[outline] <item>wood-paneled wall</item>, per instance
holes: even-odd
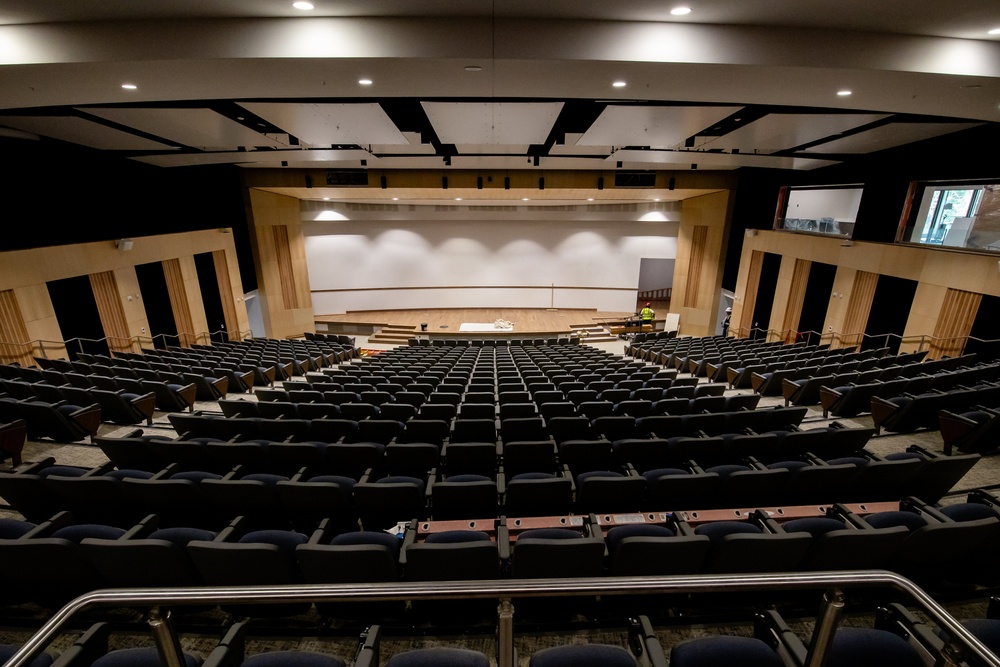
[[[197,342],[194,334],[196,330],[190,307],[184,278],[179,259],[163,260],[162,264],[172,311],[181,346],[187,347]]]
[[[879,274],[865,271],[856,271],[839,344],[833,347],[855,347],[861,344],[870,312],[871,307],[877,285]]]
[[[23,365],[33,365],[32,354],[32,347],[29,342],[30,338],[15,294],[13,290],[1,290],[0,295],[0,362],[5,364],[16,363]]]
[[[690,308],[697,308],[700,285],[700,280],[704,265],[708,232],[708,227],[704,225],[697,225],[692,228],[687,275],[687,288],[684,294],[684,306]]]
[[[745,292],[739,300],[740,307],[738,327],[735,332],[737,336],[744,337],[749,335],[753,320],[753,313],[755,308],[764,256],[764,252],[753,251],[750,256],[746,282]]]
[[[784,332],[785,343],[794,343],[797,338],[799,320],[800,321],[812,263],[810,260],[796,259],[792,273],[784,316],[780,331]]]
[[[212,253],[216,276],[222,305],[224,321],[227,331],[228,339],[232,341],[240,340],[238,311],[233,299],[233,293],[225,250],[217,250]]]
[[[672,309],[678,312],[680,334],[699,336],[712,335],[719,331],[719,310],[725,254],[731,219],[733,191],[725,190],[709,194],[685,199],[682,203],[672,290]]]
[[[139,352],[139,346],[131,337],[127,319],[113,270],[88,275],[102,325],[109,349],[113,352]]]
[[[274,253],[277,265],[283,305],[285,309],[291,310],[299,308],[296,290],[295,278],[289,245],[288,230],[287,225],[276,225],[271,227]]]
[[[982,300],[982,294],[953,289],[948,289],[933,333],[934,337],[930,345],[928,357],[936,359],[945,356],[956,356],[961,354],[971,330]]]

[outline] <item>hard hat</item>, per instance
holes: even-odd
[[[732,312],[732,308],[731,307],[727,307],[726,310],[727,313],[731,313]]]
[[[647,307],[651,305],[651,303],[646,301],[645,306],[647,306]]]

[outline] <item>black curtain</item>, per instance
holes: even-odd
[[[773,253],[764,253],[751,326],[751,338],[758,339],[766,339],[774,299],[774,295],[781,263],[781,256]]]
[[[1000,332],[997,327],[997,315],[1000,311],[1000,297],[983,294],[981,303],[979,307],[970,332],[970,339],[965,348],[965,353],[977,353],[977,361],[993,361],[1000,358]]]
[[[867,335],[862,342],[861,350],[888,347],[893,355],[898,353],[901,341],[918,283],[914,281],[880,274],[865,331]]]
[[[177,331],[162,263],[159,261],[135,266],[138,281],[142,298],[150,335],[153,339],[153,347],[160,349],[170,346],[179,346]]]
[[[228,339],[225,330],[225,320],[216,270],[212,253],[207,252],[194,255],[200,290],[205,311],[209,332],[213,341],[224,342]]]
[[[804,333],[804,339],[810,344],[818,344],[823,328],[830,300],[837,269],[836,265],[814,262],[811,265],[801,313],[797,327],[798,331]]]
[[[50,281],[46,284],[56,317],[71,359],[75,360],[79,352],[106,355],[110,354],[90,280],[88,275],[84,275],[54,281]]]

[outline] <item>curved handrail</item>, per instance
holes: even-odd
[[[34,339],[22,342],[14,342],[0,341],[0,347],[14,348],[21,355],[32,354],[37,347],[47,359],[46,344],[64,349],[69,349],[71,343],[76,343],[78,350],[83,351],[82,342],[90,342],[127,341],[129,346],[134,345],[142,346],[143,342],[155,345],[156,338],[179,337],[189,337],[193,341],[206,340],[211,341],[211,336],[218,335],[228,336],[231,331],[224,329],[213,331],[205,331],[196,333],[188,332],[180,332],[176,334],[159,334],[152,336],[133,336],[129,338],[110,336],[99,338],[75,337],[63,340]],[[240,340],[246,340],[253,337],[253,333],[250,329],[237,331]]]
[[[54,614],[7,662],[7,667],[21,667],[44,648],[71,616],[92,607],[177,604],[272,603],[373,600],[498,598],[509,611],[509,600],[514,597],[609,595],[698,592],[768,591],[781,589],[887,587],[906,593],[920,605],[924,612],[956,642],[984,664],[1000,667],[1000,660],[922,589],[909,580],[891,571],[862,571],[641,577],[606,577],[583,579],[539,579],[535,580],[430,582],[240,587],[109,589],[90,592],[71,601]],[[501,623],[499,642],[501,656],[512,656],[513,636],[510,623]],[[835,629],[835,623],[818,625],[814,645],[825,646]],[[179,662],[177,654],[164,656],[169,664]],[[823,655],[812,656],[810,663],[821,664]],[[170,654],[170,642],[160,649]],[[499,667],[511,667],[502,660]]]

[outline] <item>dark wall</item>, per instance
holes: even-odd
[[[865,330],[866,337],[862,342],[861,349],[889,347],[893,354],[898,352],[915,293],[918,285],[917,281],[880,274],[877,284]]]
[[[161,348],[179,345],[176,324],[170,302],[169,293],[161,261],[134,266],[143,300],[144,310],[149,328],[149,334],[153,339],[154,347]]]
[[[63,338],[66,342],[70,358],[75,360],[78,353],[110,355],[100,317],[89,276],[84,275],[48,282],[46,285]]]
[[[1000,297],[988,295],[983,295],[981,303],[976,314],[970,334],[970,338],[964,351],[968,353],[977,353],[979,361],[993,361],[1000,358],[1000,342],[985,342],[997,340],[997,315],[1000,311]]]
[[[830,300],[837,269],[834,265],[814,261],[811,265],[801,313],[797,328],[799,332],[809,332],[804,338],[811,344],[819,344]]]
[[[0,151],[9,167],[0,183],[4,204],[0,209],[0,220],[4,233],[0,238],[0,251],[12,250],[217,228],[233,227],[244,291],[257,288],[238,168],[231,165],[167,168],[157,167],[98,151],[50,140],[31,141],[20,139],[0,138]]]
[[[773,253],[764,253],[751,326],[751,338],[766,338],[771,312],[773,308],[774,295],[781,264],[781,256]]]
[[[200,253],[194,255],[197,275],[209,332],[213,341],[224,342],[228,339],[225,333],[225,319],[217,275],[212,253]]]

